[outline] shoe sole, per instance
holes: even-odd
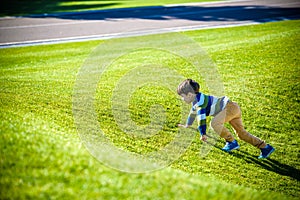
[[[241,147],[239,146],[238,146],[230,150],[221,149],[224,151],[227,152],[231,152],[233,150],[239,149]]]
[[[257,157],[260,159],[264,159],[269,157],[275,150],[275,148],[273,148],[266,156],[266,157],[261,156]]]

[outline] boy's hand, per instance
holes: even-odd
[[[207,141],[207,136],[205,135],[201,135],[200,139],[205,142]]]
[[[191,126],[188,125],[178,124],[178,127],[189,128]]]

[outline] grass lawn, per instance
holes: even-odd
[[[0,156],[0,199],[7,199],[129,199],[276,199],[296,199],[300,196],[299,131],[299,82],[300,78],[299,53],[300,40],[299,31],[300,21],[285,21],[259,25],[185,32],[184,34],[198,42],[208,53],[216,64],[224,85],[226,95],[239,103],[243,111],[244,122],[246,129],[270,143],[277,149],[268,160],[257,160],[259,150],[239,140],[241,149],[229,154],[219,150],[225,144],[219,139],[208,155],[204,157],[199,156],[201,145],[198,134],[195,130],[195,139],[185,153],[169,167],[152,173],[140,174],[123,173],[104,166],[91,156],[79,139],[74,123],[72,108],[72,96],[77,73],[93,49],[99,45],[101,41],[84,42],[16,48],[0,49]],[[176,67],[185,76],[201,81],[201,77],[193,77],[193,72],[186,63],[163,52],[146,49],[121,58],[109,70],[105,71],[96,92],[96,107],[99,123],[116,145],[128,151],[147,152],[164,145],[177,130],[176,125],[180,119],[174,113],[178,112],[176,105],[178,101],[172,92],[167,92],[161,88],[141,88],[134,93],[130,102],[131,117],[137,124],[144,125],[149,123],[149,114],[142,109],[149,109],[152,103],[160,102],[168,107],[167,122],[159,134],[147,139],[137,139],[125,135],[114,121],[111,109],[111,93],[120,78],[129,71],[128,64],[146,59],[158,58],[160,62]]]
[[[74,1],[62,0],[34,0],[36,1],[30,0],[4,0],[1,5],[0,12],[0,16],[15,16],[33,14],[53,13],[60,12],[68,12],[79,11],[96,10],[116,8],[141,7],[146,6],[157,6],[171,4],[177,4],[198,2],[219,1],[217,0],[154,0],[150,1],[136,0],[87,0],[89,1],[81,0]]]

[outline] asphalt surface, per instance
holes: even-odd
[[[12,17],[0,18],[0,48],[62,42],[100,39],[104,39],[151,34],[218,27],[234,26],[261,23],[273,21],[300,19],[300,0],[238,0],[236,1],[230,1],[214,3],[199,3],[148,7],[136,8],[103,10],[82,12],[36,15],[20,17]]]

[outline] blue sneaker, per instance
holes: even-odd
[[[261,149],[261,153],[259,157],[257,158],[261,159],[268,158],[275,150],[275,148],[274,148],[270,145],[268,143],[266,147]]]
[[[235,140],[231,141],[233,142],[226,142],[226,145],[221,149],[224,151],[229,152],[233,150],[237,149],[241,146],[239,146],[237,141]]]

